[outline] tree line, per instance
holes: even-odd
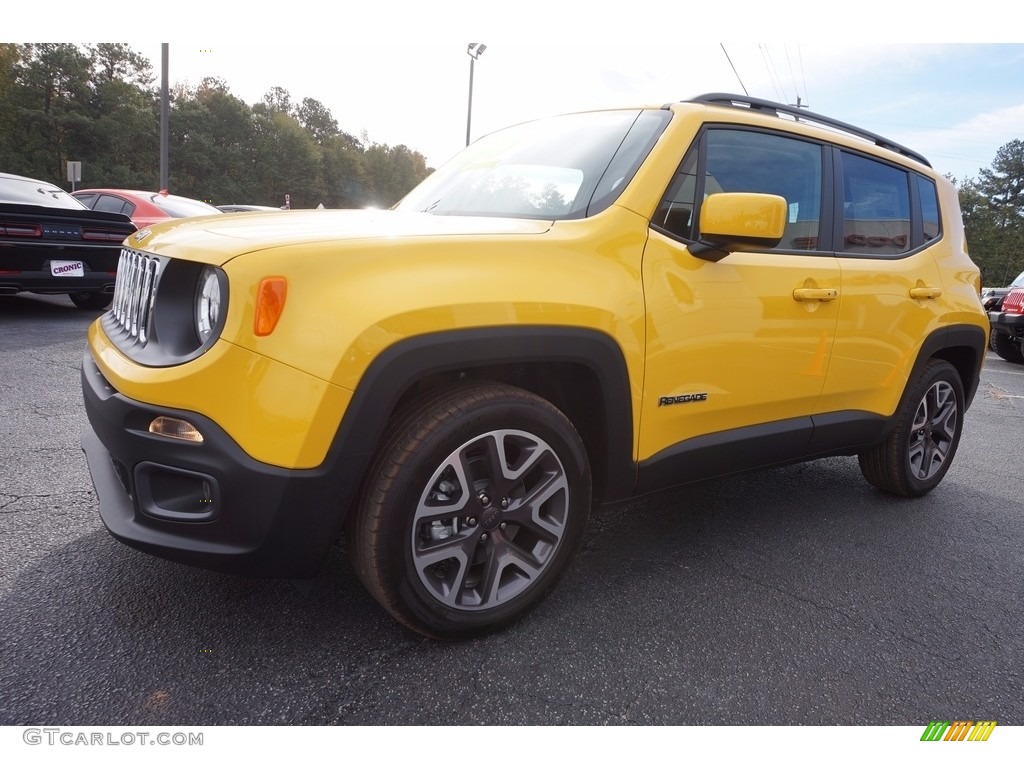
[[[196,86],[175,85],[170,94],[169,131],[169,192],[219,204],[236,203],[282,205],[287,194],[295,208],[390,206],[430,173],[424,157],[404,145],[388,146],[343,132],[328,108],[312,97],[295,104],[285,88],[271,87],[261,102],[251,105],[235,96],[221,79],[206,78]],[[65,186],[67,160],[83,161],[83,186],[155,190],[159,185],[160,93],[149,61],[122,42],[80,45],[61,43],[25,44],[0,43],[0,171],[53,181]]]
[[[1024,141],[1015,139],[1000,147],[990,168],[980,169],[978,179],[970,178],[957,183],[961,209],[971,257],[981,269],[984,285],[992,287],[1003,287],[1024,271]]]
[[[177,85],[170,95],[170,186],[173,193],[213,202],[281,205],[287,193],[294,207],[388,207],[430,173],[423,156],[403,145],[392,147],[342,132],[328,107],[312,97],[295,104],[285,88],[271,87],[260,102],[251,105],[232,94],[226,82],[208,77],[194,87]],[[160,96],[150,62],[122,42],[82,45],[61,43],[33,44],[0,43],[0,170],[63,183],[67,160],[83,160],[88,186],[155,189],[159,179]],[[954,181],[957,185],[971,256],[981,269],[985,286],[1004,286],[1024,270],[1024,142],[1015,139],[999,149],[990,169],[980,169],[978,177]]]

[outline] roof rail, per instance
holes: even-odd
[[[688,102],[748,109],[758,111],[772,112],[779,116],[787,115],[798,121],[814,123],[850,134],[872,142],[878,146],[901,154],[932,168],[929,161],[922,155],[908,148],[882,136],[832,118],[797,107],[754,97],[725,93],[708,93],[689,99]]]

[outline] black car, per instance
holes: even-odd
[[[1004,298],[999,309],[988,312],[991,326],[990,346],[1000,357],[1009,362],[1024,364],[1024,285],[1012,288]]]
[[[1024,271],[1008,287],[998,288],[992,288],[986,287],[982,288],[981,298],[984,309],[990,313],[999,313],[1002,309],[1004,300],[1009,292],[1016,288],[1024,288]],[[994,326],[990,335],[989,347],[1003,358],[1015,362],[1024,362],[1024,358],[1014,345],[1008,345],[1005,331]]]
[[[1024,271],[1008,286],[999,288],[986,287],[982,288],[981,297],[984,308],[988,311],[995,311],[1000,309],[1004,298],[1013,288],[1024,287]]]
[[[15,175],[0,173],[0,294],[14,294],[24,291],[48,294],[66,293],[78,308],[94,310],[106,308],[112,299],[121,244],[137,228],[126,215],[89,210],[63,190],[51,183]]]

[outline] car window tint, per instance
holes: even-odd
[[[819,236],[822,181],[822,148],[819,144],[770,133],[724,128],[712,128],[706,132],[702,145],[705,153],[705,172],[698,185],[698,152],[693,148],[682,163],[651,223],[661,229],[687,239],[697,239],[695,212],[703,199],[720,192],[752,192],[782,196],[787,202],[787,223],[785,233],[775,250],[796,251],[817,250]]]
[[[94,194],[78,194],[74,195],[75,199],[92,209],[99,195],[92,193]]]
[[[837,251],[882,256],[907,252],[912,247],[911,236],[909,182],[907,171],[859,155],[841,152],[844,195],[842,240]]]
[[[697,151],[692,151],[686,157],[672,181],[668,191],[660,204],[652,220],[652,224],[669,233],[682,238],[692,239],[692,230],[695,208]]]
[[[94,210],[113,213],[122,213],[125,207],[125,201],[118,197],[110,195],[100,195],[99,199],[92,206]]]
[[[917,175],[918,192],[921,202],[924,238],[927,243],[941,236],[941,231],[937,191],[935,184],[932,180]]]

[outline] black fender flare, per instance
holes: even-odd
[[[628,498],[635,491],[636,465],[633,459],[633,418],[630,382],[622,350],[612,337],[598,330],[561,326],[525,325],[452,330],[410,337],[396,342],[377,355],[361,377],[336,434],[329,454],[337,462],[358,465],[355,476],[363,476],[401,398],[415,384],[426,377],[480,367],[538,363],[569,363],[588,369],[598,385],[605,432],[603,464],[606,477],[594,477],[595,487],[606,502]]]
[[[919,350],[917,358],[908,378],[908,382],[914,380],[931,358],[948,359],[960,372],[963,380],[965,400],[965,410],[972,402],[980,383],[980,374],[985,357],[987,345],[986,333],[981,327],[967,324],[958,324],[944,327],[934,331],[926,337]],[[959,360],[948,352],[957,349],[969,350],[974,356],[974,360]]]

